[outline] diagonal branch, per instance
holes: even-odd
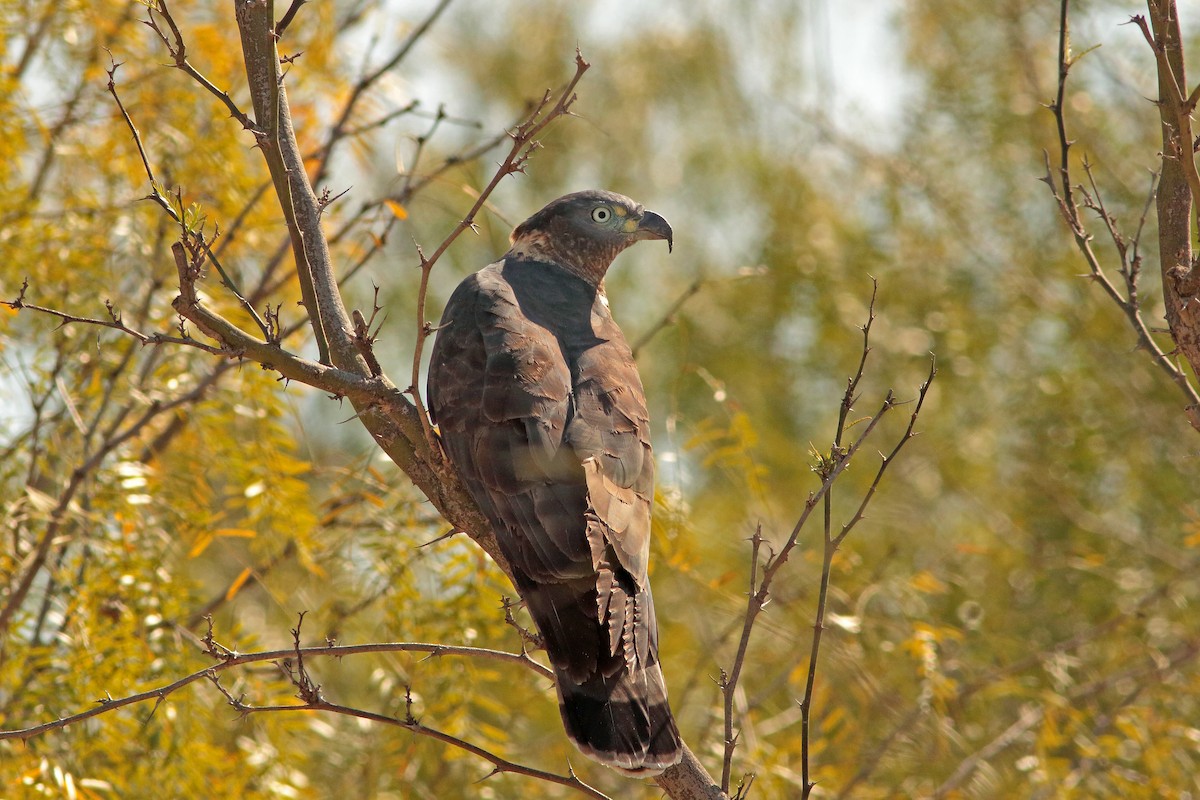
[[[1160,268],[1167,322],[1178,352],[1190,363],[1194,372],[1200,373],[1200,271],[1194,262],[1194,238],[1200,231],[1200,177],[1196,164],[1196,143],[1191,119],[1197,91],[1183,97],[1187,82],[1179,16],[1174,0],[1147,0],[1154,37],[1149,36],[1143,19],[1138,24],[1153,45],[1158,69],[1159,105],[1162,140],[1162,177],[1158,199]],[[1200,431],[1200,402],[1192,400],[1187,410],[1192,425]]]
[[[22,729],[0,730],[0,741],[11,740],[26,741],[51,731],[58,730],[119,708],[153,700],[157,701],[199,680],[208,679],[224,671],[254,663],[281,662],[296,656],[297,648],[248,653],[238,653],[211,643],[211,639],[206,639],[214,654],[220,658],[220,663],[192,673],[164,686],[116,699],[107,698],[99,702],[97,707],[38,725]],[[524,666],[544,677],[552,677],[552,672],[523,653],[512,653],[484,648],[423,643],[398,642],[351,645],[336,645],[300,648],[299,652],[306,657],[341,657],[370,653],[406,652],[429,653],[432,657],[449,656],[474,657]]]
[[[347,128],[359,101],[371,86],[387,73],[396,68],[408,54],[416,43],[424,36],[453,0],[440,0],[433,10],[409,34],[389,60],[365,75],[355,84],[331,128],[325,144],[322,148],[312,182],[319,184],[326,175],[331,157],[338,142],[348,135]],[[289,8],[288,16],[294,12]],[[294,2],[292,8],[298,5]]]
[[[412,397],[432,449],[436,450],[428,424],[428,417],[421,399],[418,378],[426,340],[434,331],[425,317],[425,304],[430,276],[436,263],[462,233],[474,227],[474,220],[501,181],[510,175],[523,172],[527,161],[539,145],[535,138],[554,121],[568,114],[576,98],[575,89],[590,65],[584,60],[580,51],[576,50],[576,72],[554,102],[552,93],[548,91],[526,120],[509,134],[513,141],[507,155],[489,182],[479,194],[470,210],[428,258],[418,246],[421,274],[418,290],[417,311],[417,327],[412,368],[412,383],[408,391]]]
[[[863,339],[862,355],[855,375],[849,380],[843,396],[835,440],[828,457],[822,457],[815,468],[822,480],[820,488],[809,496],[800,516],[779,553],[769,555],[759,573],[758,560],[763,542],[760,530],[751,539],[751,558],[750,589],[739,642],[733,665],[728,675],[722,673],[721,686],[724,702],[725,734],[721,787],[727,792],[730,785],[733,752],[738,741],[733,731],[733,698],[745,661],[754,625],[769,601],[772,583],[796,546],[799,535],[817,506],[827,501],[833,485],[885,415],[898,404],[890,390],[876,413],[863,421],[865,426],[848,448],[841,445],[848,417],[854,403],[870,349],[870,329],[875,318],[873,290],[867,321],[862,327]],[[854,514],[835,537],[826,522],[822,572],[805,695],[800,704],[802,716],[802,770],[803,796],[807,798],[815,785],[810,779],[808,749],[809,741],[809,717],[833,558],[844,539],[863,518],[866,508],[874,496],[885,472],[905,444],[916,435],[914,429],[928,391],[936,375],[936,366],[931,364],[929,375],[922,385],[906,431],[883,461]]]
[[[152,30],[167,49],[174,62],[173,66],[186,74],[223,104],[229,112],[231,117],[238,121],[246,130],[257,131],[258,127],[233,101],[228,93],[218,88],[188,62],[186,47],[181,31],[169,10],[165,0],[152,0],[148,4],[148,18],[143,23]],[[156,14],[162,17],[170,32],[170,38],[155,19]]]
[[[147,197],[163,209],[172,220],[180,226],[182,236],[188,247],[194,251],[203,251],[206,257],[218,271],[226,288],[233,294],[264,335],[268,335],[268,328],[251,303],[247,301],[223,267],[216,253],[200,231],[192,231],[184,220],[181,192],[177,193],[178,210],[163,193],[163,189],[156,179],[139,132],[123,103],[116,89],[115,74],[120,65],[114,62],[107,70],[108,77],[107,88],[131,133],[152,191]]]
[[[1103,206],[1072,180],[1070,149],[1073,143],[1068,136],[1064,111],[1067,82],[1070,70],[1077,60],[1071,53],[1069,30],[1069,0],[1061,0],[1057,91],[1055,100],[1049,107],[1055,118],[1058,140],[1058,164],[1052,168],[1049,153],[1045,154],[1046,173],[1041,180],[1046,183],[1089,271],[1088,276],[1124,313],[1135,333],[1138,347],[1148,353],[1155,364],[1176,384],[1188,403],[1185,413],[1191,425],[1200,432],[1200,394],[1187,375],[1156,342],[1142,314],[1136,293],[1136,277],[1141,267],[1136,248],[1129,250]],[[1168,157],[1173,128],[1164,121],[1164,158],[1157,197],[1164,292],[1170,322],[1172,314],[1173,265],[1190,262],[1190,195],[1178,158]],[[1075,196],[1076,191],[1083,193],[1085,205],[1090,204],[1100,213],[1122,259],[1120,270],[1125,276],[1128,294],[1123,294],[1109,277],[1092,245],[1093,238],[1082,218]],[[1182,326],[1171,325],[1176,343],[1183,349]],[[1193,303],[1190,313],[1200,314],[1200,303]],[[1177,305],[1185,306],[1175,292]],[[1195,333],[1200,336],[1199,324]]]

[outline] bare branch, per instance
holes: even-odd
[[[224,269],[217,255],[213,250],[210,241],[206,241],[202,231],[194,230],[185,223],[181,193],[177,194],[175,205],[163,193],[163,189],[155,178],[139,132],[116,91],[115,72],[120,65],[114,62],[107,71],[109,78],[107,87],[131,132],[151,188],[151,193],[148,198],[160,206],[181,229],[181,239],[192,253],[194,260],[205,256],[219,272],[224,286],[231,292],[265,335],[269,334],[267,326],[257,313],[251,303],[247,301]]]
[[[364,76],[355,84],[332,127],[321,153],[318,165],[314,175],[314,183],[320,183],[326,174],[331,156],[338,142],[348,135],[347,127],[359,101],[369,88],[383,76],[401,63],[415,45],[428,31],[449,5],[452,0],[441,0],[436,7],[407,36],[390,59]]]
[[[427,259],[418,245],[421,273],[418,291],[417,316],[417,335],[414,348],[413,379],[409,391],[417,407],[426,437],[430,439],[433,450],[432,434],[420,395],[419,374],[425,341],[433,332],[425,317],[425,303],[430,275],[435,264],[464,231],[474,227],[474,220],[501,181],[507,176],[523,171],[525,163],[537,146],[536,137],[556,119],[567,114],[576,97],[573,91],[589,66],[577,49],[576,54],[576,73],[551,105],[552,94],[547,91],[542,101],[522,124],[509,134],[513,141],[508,154],[466,215]]]
[[[706,279],[698,277],[682,292],[657,321],[648,328],[633,344],[631,348],[632,353],[636,357],[641,349],[645,346],[661,331],[675,322],[677,316],[687,302],[698,293],[707,283]]]
[[[173,66],[186,74],[224,105],[232,117],[240,123],[245,130],[259,132],[258,125],[247,116],[233,101],[229,94],[214,85],[187,61],[186,47],[182,34],[168,8],[165,0],[153,0],[154,5],[148,5],[148,18],[143,23],[155,33],[166,48],[174,61]],[[170,39],[159,25],[155,17],[156,12],[164,20],[171,34]]]
[[[1049,154],[1045,155],[1046,173],[1042,179],[1048,186],[1089,270],[1089,277],[1123,311],[1136,335],[1137,343],[1180,389],[1188,403],[1187,417],[1193,426],[1200,432],[1200,394],[1187,375],[1157,343],[1142,315],[1136,292],[1136,280],[1141,262],[1126,261],[1127,244],[1117,231],[1114,221],[1098,199],[1085,193],[1085,201],[1101,215],[1122,259],[1121,271],[1126,280],[1128,295],[1123,295],[1109,278],[1092,246],[1092,237],[1082,219],[1074,195],[1075,187],[1072,180],[1069,152],[1072,143],[1067,136],[1064,107],[1069,70],[1075,62],[1070,53],[1068,0],[1062,0],[1060,8],[1060,30],[1058,54],[1058,79],[1056,101],[1049,106],[1055,118],[1058,135],[1059,157],[1057,182],[1051,167]],[[1164,291],[1168,298],[1168,320],[1171,316],[1169,264],[1191,261],[1188,229],[1191,205],[1186,181],[1182,179],[1178,158],[1168,158],[1164,152],[1163,169],[1158,196],[1158,207],[1160,222],[1160,249],[1164,267]],[[1143,18],[1134,18],[1148,40],[1154,42]],[[1164,147],[1172,139],[1164,116]],[[1178,228],[1183,231],[1163,240],[1164,233]],[[1173,325],[1172,330],[1178,344],[1180,339]],[[1187,161],[1192,162],[1189,145]],[[1185,252],[1177,258],[1170,254]],[[1085,167],[1091,180],[1090,167]],[[1143,225],[1139,222],[1139,237]]]
[[[23,298],[28,287],[28,279],[24,280],[19,297],[12,300],[0,300],[0,304],[16,310],[26,309],[60,320],[59,328],[71,324],[81,324],[112,329],[132,337],[144,345],[178,344],[196,348],[212,354],[221,354],[221,350],[189,337],[176,336],[159,333],[144,333],[125,324],[122,318],[111,304],[105,307],[110,309],[109,319],[87,317],[69,313],[59,310],[26,302]]]
[[[725,737],[721,789],[727,792],[730,786],[733,752],[737,742],[732,723],[732,698],[740,677],[756,620],[769,601],[772,583],[796,546],[800,534],[817,505],[828,498],[834,484],[886,413],[898,404],[890,390],[878,411],[864,421],[862,430],[849,447],[843,447],[841,442],[870,350],[870,330],[875,317],[874,306],[876,287],[873,292],[866,323],[862,326],[863,338],[862,353],[856,373],[848,382],[842,401],[837,432],[828,456],[822,456],[815,468],[822,480],[820,488],[810,495],[786,542],[777,554],[772,554],[763,562],[760,574],[758,564],[763,541],[759,531],[751,538],[752,560],[747,606],[737,651],[730,673],[722,676],[721,687],[725,702]],[[801,702],[802,722],[802,779],[806,798],[814,785],[810,778],[808,758],[808,724],[826,602],[833,559],[842,541],[863,517],[866,508],[875,494],[885,470],[906,442],[915,436],[913,429],[937,370],[931,365],[929,376],[922,385],[908,428],[882,464],[855,513],[837,536],[833,536],[827,520],[825,531],[823,564],[805,696]]]
[[[226,670],[255,663],[284,661],[297,655],[296,648],[249,653],[238,653],[215,644],[209,640],[213,647],[212,654],[219,658],[219,663],[198,671],[158,688],[116,699],[107,699],[98,707],[39,725],[21,729],[0,730],[0,741],[13,739],[25,741],[51,731],[61,729],[82,721],[119,708],[165,697],[201,679],[207,679]],[[524,666],[544,677],[552,678],[552,672],[523,653],[517,654],[483,648],[422,643],[399,642],[352,645],[336,645],[300,648],[299,653],[304,657],[331,657],[336,658],[371,653],[406,652],[428,653],[432,656],[455,656],[479,658]]]
[[[1159,109],[1162,139],[1160,187],[1157,200],[1160,270],[1166,316],[1175,350],[1189,362],[1194,372],[1200,372],[1200,301],[1200,271],[1193,259],[1195,237],[1200,231],[1200,175],[1197,171],[1195,139],[1191,116],[1193,99],[1183,97],[1187,79],[1178,11],[1174,0],[1147,0],[1153,32],[1153,45],[1158,69]],[[1190,422],[1200,432],[1200,402],[1193,387],[1186,411]],[[1144,19],[1139,25],[1146,35]]]
[[[308,2],[308,0],[292,0],[291,4],[283,16],[275,26],[275,35],[277,38],[281,37],[295,17],[300,8]]]
[[[1155,31],[1153,35],[1144,16],[1136,15],[1130,19],[1140,28],[1155,54],[1159,73],[1160,107],[1163,125],[1174,129],[1165,144],[1171,144],[1170,153],[1182,173],[1193,198],[1200,197],[1200,174],[1196,169],[1189,105],[1192,101],[1184,96],[1180,82],[1183,70],[1182,54],[1176,40],[1174,53],[1171,40],[1179,37],[1177,15],[1174,0],[1147,0]]]

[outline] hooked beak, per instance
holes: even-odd
[[[668,222],[661,216],[651,211],[645,211],[638,223],[636,234],[637,239],[665,239],[668,244],[669,253],[673,247],[672,229]]]

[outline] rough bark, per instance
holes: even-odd
[[[1148,0],[1149,15],[1154,34],[1158,69],[1159,103],[1163,147],[1160,184],[1156,201],[1158,214],[1161,273],[1167,322],[1178,352],[1190,363],[1194,372],[1200,374],[1200,299],[1200,273],[1193,264],[1192,219],[1194,200],[1189,182],[1196,183],[1195,151],[1189,117],[1194,109],[1195,97],[1188,94],[1178,16],[1175,0]],[[1194,423],[1200,409],[1193,405],[1187,410]]]
[[[311,318],[320,353],[320,363],[302,359],[245,332],[203,306],[194,289],[195,276],[180,245],[175,249],[182,291],[175,304],[178,311],[208,335],[221,342],[231,356],[252,358],[279,371],[284,376],[347,398],[374,439],[453,526],[466,532],[511,577],[510,571],[483,516],[437,445],[428,438],[417,407],[385,376],[373,376],[354,339],[353,326],[342,302],[326,240],[320,226],[321,207],[305,172],[289,114],[275,39],[273,3],[268,0],[234,0],[250,91],[258,125],[256,133],[288,226],[305,304]],[[656,781],[669,797],[685,800],[709,800],[726,797],[689,749],[682,762],[661,774]]]
[[[257,341],[227,322],[217,337],[231,349],[270,364],[284,375],[347,397],[374,439],[453,526],[468,533],[506,573],[509,569],[486,522],[457,475],[438,449],[428,441],[416,408],[387,377],[373,378],[354,340],[352,324],[341,299],[327,243],[320,226],[321,206],[307,177],[291,121],[274,34],[274,8],[270,0],[235,0],[236,15],[243,48],[247,77],[258,126],[258,144],[263,153],[290,233],[304,301],[319,345],[321,360],[336,369],[322,372],[314,362],[303,362],[270,343]],[[199,320],[205,314],[211,328],[214,315],[187,301],[186,290],[178,302],[180,312],[211,334]],[[344,384],[362,381],[364,392],[346,392]]]

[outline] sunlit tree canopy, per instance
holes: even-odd
[[[1145,263],[1138,294],[1148,331],[1181,375],[1173,382],[1097,282],[1059,208],[1061,140],[1053,110],[1060,79],[1060,4],[1028,0],[859,3],[700,2],[614,3],[341,0],[299,4],[278,41],[291,118],[346,304],[370,321],[374,356],[399,389],[424,391],[425,335],[459,280],[504,254],[512,227],[559,194],[599,187],[634,197],[672,222],[675,248],[632,248],[606,279],[614,315],[634,346],[652,415],[657,473],[651,565],[663,671],[684,740],[718,783],[728,749],[733,792],[749,797],[1182,798],[1200,796],[1200,481],[1200,439],[1183,411],[1197,375],[1167,335],[1153,191],[1163,163],[1155,53],[1130,15],[1148,13],[1138,2],[1080,2],[1070,8],[1070,73],[1061,110],[1071,142],[1066,164]],[[350,400],[308,387],[251,357],[233,358],[172,306],[182,289],[172,244],[204,242],[200,300],[235,324],[312,361],[319,359],[284,212],[261,148],[230,109],[254,115],[233,3],[75,0],[0,1],[0,708],[0,731],[20,731],[93,709],[104,713],[35,735],[0,739],[0,783],[5,797],[492,798],[588,796],[579,787],[501,768],[463,743],[530,770],[577,777],[599,796],[658,798],[665,789],[591,764],[564,738],[553,687],[522,629],[530,624],[506,575],[379,446]],[[416,642],[503,652],[508,657],[394,648],[302,659],[325,701],[443,733],[443,739],[355,715],[294,707],[306,700],[295,655],[230,666],[156,698],[105,711],[104,703],[164,687],[241,654],[294,649]],[[455,231],[503,163],[518,125],[576,76],[576,49],[589,65],[570,104],[422,279],[422,261]],[[878,422],[820,503],[774,576],[729,696],[736,746],[727,748],[723,682],[735,667],[752,585],[776,559],[840,449]],[[1122,287],[1114,238],[1082,191],[1076,199],[1098,257]],[[854,523],[829,564],[819,660],[811,662],[828,534]],[[1180,2],[1185,53],[1200,60],[1200,6]],[[862,359],[867,321],[869,353],[848,415],[841,400]]]

